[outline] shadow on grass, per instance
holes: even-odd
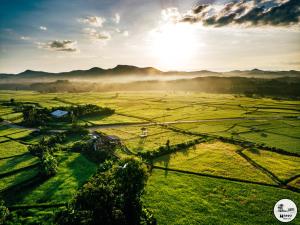
[[[4,164],[0,165],[0,169],[1,173],[8,172],[10,170],[14,170],[17,166],[17,165],[21,163],[25,163],[23,167],[28,166],[25,162],[31,160],[33,158],[30,154],[26,154],[21,156],[8,159],[6,159],[6,162]]]
[[[33,203],[60,202],[64,202],[70,200],[76,192],[96,170],[96,165],[88,160],[83,156],[79,154],[75,156],[72,153],[63,155],[60,159],[58,173],[54,176],[48,179],[35,184],[23,190],[15,196],[15,203],[21,202],[28,203],[26,202]]]
[[[170,168],[169,167],[170,160],[172,155],[178,153],[180,153],[184,155],[184,156],[188,156],[191,150],[196,150],[196,145],[192,146],[194,147],[186,148],[181,149],[183,150],[179,150],[176,152],[172,153],[161,156],[156,159],[155,158],[155,163],[163,164],[161,165],[166,169]],[[168,170],[165,170],[165,176],[166,178],[168,174]]]

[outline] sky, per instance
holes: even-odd
[[[0,73],[18,73],[28,69],[40,71],[58,72],[93,68],[91,67],[112,68],[120,64],[133,65],[141,67],[153,66],[164,71],[175,70],[185,71],[204,70],[222,71],[239,70],[245,70],[257,68],[267,70],[300,70],[300,0],[294,0],[185,0],[48,0],[0,0],[1,5],[0,22]]]

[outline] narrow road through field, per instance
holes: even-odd
[[[12,128],[23,129],[34,131],[40,131],[40,129],[36,128],[29,128],[17,125],[9,121],[6,120],[4,121],[0,124],[8,126]]]
[[[273,117],[244,117],[224,118],[210,119],[190,120],[179,120],[175,121],[157,122],[148,122],[132,123],[128,123],[108,124],[101,124],[92,126],[87,129],[91,130],[91,131],[99,129],[113,128],[131,126],[144,126],[159,125],[178,124],[192,123],[207,122],[213,122],[232,121],[240,121],[247,120],[251,121],[262,120],[273,120],[286,119],[297,118],[295,117],[275,116]]]

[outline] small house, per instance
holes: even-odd
[[[52,112],[51,111],[51,115],[56,118],[61,118],[67,115],[68,115],[68,111],[60,110],[56,110]]]
[[[94,149],[95,151],[99,150],[103,150],[110,151],[116,147],[121,145],[121,141],[119,137],[112,135],[105,135],[105,134],[94,131],[91,135],[90,133],[91,139],[90,141],[93,143]]]

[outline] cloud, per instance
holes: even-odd
[[[175,23],[179,22],[182,18],[182,17],[180,13],[177,8],[171,7],[173,8],[167,8],[162,10],[161,13],[162,20],[165,22]]]
[[[84,33],[86,33],[91,39],[98,40],[104,40],[106,41],[111,39],[111,37],[110,33],[106,31],[102,31],[100,32],[93,28],[86,28],[84,29]]]
[[[102,17],[94,16],[88,16],[84,18],[80,18],[79,17],[78,22],[85,24],[87,24],[91,26],[98,27],[102,27],[104,22],[106,21],[106,19]]]
[[[129,31],[126,30],[121,33],[126,37],[130,36],[129,35]]]
[[[79,51],[77,44],[77,41],[67,40],[61,40],[63,41],[57,40],[53,40],[55,41],[50,41],[46,43],[37,43],[39,48],[56,51],[60,51],[73,52]]]
[[[129,31],[127,30],[121,30],[118,28],[116,28],[115,31],[116,32],[123,35],[123,36],[128,37],[129,35]]]
[[[39,29],[45,31],[47,30],[47,27],[44,26],[40,26]]]
[[[26,41],[31,39],[31,37],[25,36],[21,36],[20,38],[21,40],[25,40]]]
[[[120,22],[120,15],[117,13],[116,13],[112,20],[117,24],[121,23]]]
[[[180,22],[197,23],[201,23],[206,26],[214,26],[218,27],[232,25],[259,26],[286,26],[299,24],[300,12],[300,0],[239,0],[237,1],[233,1],[226,4],[220,9],[213,4],[200,4],[195,7],[183,15]]]

